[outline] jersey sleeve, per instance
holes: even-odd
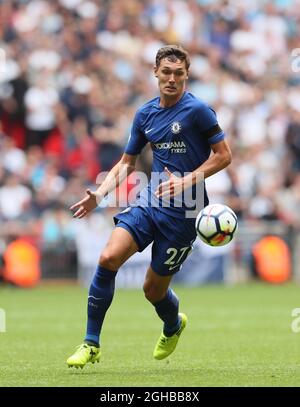
[[[145,136],[140,127],[140,114],[138,111],[135,115],[132,125],[132,126],[129,138],[127,144],[125,148],[125,152],[126,154],[135,155],[139,154],[148,141]]]
[[[207,140],[208,144],[213,144],[217,143],[225,138],[225,135],[223,131],[220,127],[218,123],[215,111],[208,106],[202,106],[197,109],[194,117],[195,123],[200,133],[201,137]]]

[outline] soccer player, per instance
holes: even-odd
[[[111,170],[103,182],[95,192],[87,190],[84,198],[70,208],[74,213],[74,217],[80,219],[95,208],[103,198],[124,180],[135,168],[136,159],[145,145],[150,142],[153,152],[152,174],[165,173],[165,180],[161,183],[152,175],[148,187],[143,190],[135,203],[114,217],[116,226],[102,254],[89,290],[87,327],[84,342],[67,361],[69,367],[82,367],[89,362],[94,363],[100,359],[100,333],[105,315],[113,299],[117,271],[124,262],[137,251],[142,251],[153,241],[151,263],[147,271],[143,288],[146,298],[154,307],[159,317],[163,322],[163,329],[153,352],[154,359],[165,359],[175,350],[179,338],[187,323],[187,316],[183,313],[179,313],[179,301],[173,290],[169,286],[173,276],[180,268],[190,251],[192,244],[196,237],[195,226],[195,218],[186,217],[186,205],[174,205],[175,198],[189,188],[193,189],[200,178],[205,179],[229,165],[231,161],[231,152],[213,110],[186,90],[190,61],[188,53],[180,46],[171,45],[160,48],[157,53],[154,69],[154,74],[158,81],[159,95],[142,106],[135,115],[130,136],[122,158]],[[208,205],[208,198],[204,187],[203,206]],[[170,205],[163,205],[163,200],[168,196]]]

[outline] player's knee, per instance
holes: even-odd
[[[121,266],[120,256],[110,251],[105,251],[101,254],[100,259],[100,261],[99,262],[101,266],[109,270],[115,271],[116,270]]]
[[[165,292],[162,292],[156,285],[145,282],[143,288],[146,299],[153,304],[159,301],[164,298],[165,294]]]

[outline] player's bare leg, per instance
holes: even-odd
[[[88,301],[88,316],[87,329],[84,343],[78,347],[77,351],[72,356],[68,358],[67,363],[69,367],[82,367],[87,363],[92,363],[99,362],[100,358],[100,352],[99,337],[105,315],[113,299],[115,283],[115,279],[117,271],[122,264],[138,250],[138,246],[128,231],[120,227],[116,227],[111,236],[99,259],[99,264],[90,287]]]
[[[171,283],[172,276],[161,276],[154,272],[150,265],[146,274],[143,288],[144,290],[145,296],[147,300],[154,304],[161,300],[165,297],[169,287],[170,281]]]
[[[135,253],[138,251],[138,247],[132,236],[128,231],[121,227],[116,227],[112,233],[110,238],[107,243],[100,257],[99,262],[100,266],[106,267],[110,270],[117,272],[117,271],[122,264]]]
[[[146,276],[144,286],[145,297],[152,303],[155,308],[158,315],[164,323],[164,327],[154,350],[153,355],[155,359],[163,359],[167,357],[175,350],[179,338],[187,323],[187,318],[185,314],[178,312],[179,308],[179,302],[177,297],[173,291],[169,287],[172,277],[173,276],[161,276],[154,272],[152,268],[149,266]]]

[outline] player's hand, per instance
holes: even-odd
[[[74,219],[75,218],[81,219],[82,218],[88,213],[97,207],[100,202],[101,199],[96,192],[93,192],[87,189],[86,194],[87,194],[83,199],[76,203],[72,206],[70,208],[71,211],[75,211],[73,215]]]
[[[165,171],[167,174],[169,178],[167,181],[163,182],[160,184],[155,192],[155,195],[159,198],[163,198],[167,196],[169,197],[173,197],[179,194],[183,191],[184,187],[183,178],[175,176],[175,175],[171,173],[167,167],[165,167]]]

